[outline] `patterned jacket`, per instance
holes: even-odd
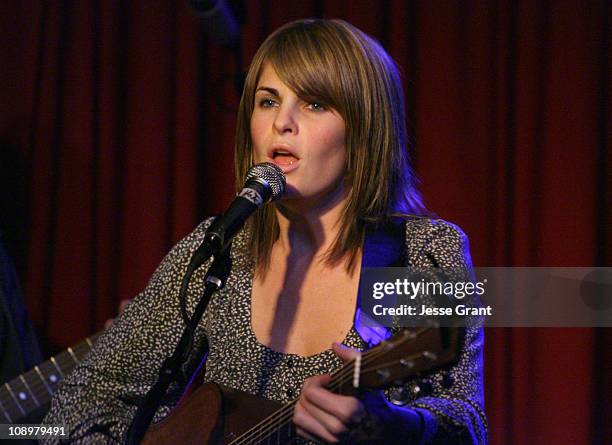
[[[112,443],[122,441],[139,402],[154,381],[163,360],[172,353],[183,330],[178,299],[180,283],[192,253],[202,240],[210,220],[206,220],[174,247],[158,267],[145,290],[135,298],[107,333],[100,338],[90,354],[63,383],[54,397],[45,424],[66,424],[73,443]],[[307,357],[277,352],[258,342],[251,328],[250,315],[250,298],[254,264],[247,248],[248,235],[244,229],[232,242],[232,273],[224,289],[214,295],[195,335],[194,347],[185,367],[187,372],[193,372],[199,365],[207,341],[210,349],[206,365],[205,379],[280,402],[286,403],[298,397],[304,380],[311,375],[330,373],[342,364],[331,350]],[[448,373],[434,373],[425,381],[407,382],[402,391],[398,387],[386,392],[395,404],[407,404],[418,412],[423,419],[424,433],[420,442],[442,444],[485,444],[487,440],[486,420],[483,411],[482,363],[483,331],[469,328],[459,361]],[[405,256],[408,265],[419,267],[429,266],[471,268],[467,238],[459,228],[444,221],[425,218],[406,219]],[[191,312],[204,288],[203,278],[206,267],[201,267],[193,276],[189,289],[188,307]],[[156,414],[154,422],[167,416],[184,389],[174,384]],[[343,342],[347,346],[363,349],[366,344],[353,326]],[[53,443],[56,439],[49,438],[46,443]]]

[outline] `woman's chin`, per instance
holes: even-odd
[[[286,190],[281,199],[277,203],[278,206],[286,209],[292,213],[309,213],[315,210],[327,211],[339,205],[343,205],[342,203],[347,197],[344,188],[334,188],[321,191],[309,190],[300,189],[289,183],[286,186]]]

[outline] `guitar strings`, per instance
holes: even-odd
[[[287,420],[291,419],[293,415],[293,408],[297,401],[297,398],[280,409],[249,430],[244,433],[235,440],[230,443],[233,444],[245,444],[257,443],[261,440],[271,435],[271,433],[287,424]],[[344,370],[344,367],[339,370]]]
[[[249,432],[245,433],[245,435],[250,433],[249,437],[240,436],[247,440],[243,440],[235,443],[246,444],[258,443],[275,432],[287,425],[291,428],[291,421],[293,416],[294,406],[298,399],[285,406],[255,427]],[[332,374],[332,381],[329,386],[330,391],[340,388],[351,380],[353,371],[351,362],[340,369],[336,374]],[[379,354],[369,354],[363,361],[366,362],[374,358]]]
[[[257,443],[269,436],[275,431],[287,424],[293,418],[293,407],[297,401],[296,399],[283,407],[243,434],[230,443],[233,444],[248,444]],[[332,375],[332,381],[328,389],[335,390],[339,389],[352,378],[353,370],[351,366],[353,362],[349,362]],[[363,366],[361,372],[371,371],[376,368],[367,368],[366,365],[374,359],[387,352],[381,348],[364,352],[362,362]],[[407,341],[413,341],[425,332],[431,329],[431,327],[424,327],[418,330],[413,331],[411,336],[406,336],[399,339],[396,347]],[[408,357],[411,359],[423,354],[418,353]],[[378,368],[383,367],[379,364]]]

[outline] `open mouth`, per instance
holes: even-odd
[[[287,150],[281,149],[275,149],[272,154],[272,158],[274,162],[278,165],[292,165],[298,162],[300,160]]]

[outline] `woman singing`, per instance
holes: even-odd
[[[486,422],[483,412],[482,370],[482,331],[468,328],[458,363],[446,373],[435,373],[424,379],[360,397],[338,395],[326,389],[330,373],[378,340],[367,336],[358,317],[357,294],[366,234],[373,228],[400,226],[401,263],[407,266],[471,268],[466,236],[458,228],[441,220],[426,217],[408,163],[404,95],[396,66],[379,44],[363,32],[340,20],[302,20],[285,25],[267,38],[255,55],[248,73],[238,113],[235,154],[237,183],[241,186],[248,168],[259,162],[273,162],[285,172],[287,184],[285,196],[256,213],[234,239],[231,251],[233,269],[225,288],[214,295],[195,334],[194,348],[185,368],[194,372],[208,348],[204,379],[285,404],[297,398],[292,421],[301,440],[324,442],[486,444]],[[170,251],[143,291],[99,341],[87,360],[70,375],[57,393],[45,423],[67,425],[73,442],[85,443],[122,441],[139,402],[152,384],[164,358],[171,354],[184,328],[179,309],[178,288],[190,258],[210,224],[209,218]],[[204,287],[204,266],[191,279],[188,306],[192,311]],[[185,388],[174,384],[154,420],[167,416]]]

